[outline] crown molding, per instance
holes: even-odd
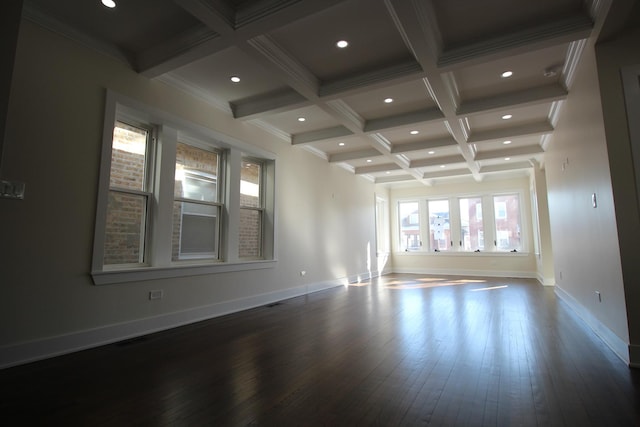
[[[255,119],[248,122],[249,123],[264,130],[269,133],[285,141],[290,144],[292,141],[292,136],[289,134],[259,119]]]
[[[328,155],[322,151],[315,148],[311,146],[305,145],[306,146],[302,146],[302,148],[308,151],[326,161],[330,160],[329,159]]]
[[[392,151],[393,146],[391,142],[385,137],[379,133],[375,133],[368,136],[373,140],[373,143],[377,145],[386,153],[391,153]]]
[[[171,73],[167,73],[158,77],[156,80],[174,87],[196,98],[201,100],[210,105],[227,113],[231,114],[232,110],[227,102],[213,96],[207,91],[205,89],[193,84],[186,80]]]
[[[342,116],[347,122],[351,124],[356,128],[361,130],[364,126],[365,120],[354,110],[347,104],[341,100],[326,101],[326,105],[336,113]]]
[[[269,61],[272,65],[276,67],[280,74],[284,74],[290,85],[304,96],[317,96],[320,83],[316,76],[312,73],[292,55],[287,52],[271,37],[267,35],[259,35],[247,41],[247,44]]]
[[[46,14],[39,8],[29,1],[24,1],[22,12],[24,18],[40,26],[80,44],[117,60],[126,64],[133,69],[135,68],[136,62],[134,53],[126,51],[113,44],[103,42],[88,35]]]
[[[587,39],[581,39],[570,43],[565,62],[562,72],[564,86],[568,89],[570,89],[573,83],[575,76],[575,74],[587,42]]]
[[[229,103],[235,119],[254,119],[266,113],[278,113],[310,105],[312,103],[303,96],[291,88],[284,88],[250,97],[237,100]]]

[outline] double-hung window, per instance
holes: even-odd
[[[263,166],[261,162],[255,159],[243,158],[241,168],[239,226],[239,258],[243,259],[250,258],[262,258],[263,224],[264,211],[263,182]]]
[[[92,276],[96,284],[118,283],[159,278],[178,277],[267,268],[275,264],[275,156],[271,153],[213,130],[195,125],[165,113],[143,106],[108,91],[105,118],[92,264]]]
[[[522,247],[520,199],[518,194],[508,194],[506,195],[497,195],[493,197],[494,207],[495,229],[495,246],[497,251],[521,251]]]
[[[398,249],[402,251],[459,252],[521,252],[528,247],[522,228],[522,220],[523,216],[520,192],[500,194],[489,193],[458,197],[453,195],[431,199],[398,201]]]
[[[172,261],[195,259],[219,259],[219,246],[222,205],[221,200],[221,188],[220,159],[223,153],[213,150],[206,150],[179,142],[176,149],[175,181],[174,190],[172,248]]]
[[[153,155],[155,147],[152,128],[141,125],[116,122],[113,132],[111,152],[110,173],[104,244],[104,265],[140,265],[146,263],[148,256],[148,245],[150,230],[150,217],[152,205],[153,189],[152,185],[153,179]]]

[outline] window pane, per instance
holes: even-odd
[[[146,208],[146,196],[128,194],[110,191],[109,195],[106,226],[104,265],[142,263],[144,250],[143,239],[145,226]]]
[[[201,149],[178,142],[176,153],[176,165],[175,176],[174,197],[191,199],[201,201],[214,202],[218,202],[218,165],[219,157],[217,153]]]
[[[242,161],[240,190],[241,196],[240,205],[247,207],[262,207],[261,194],[261,177],[262,175],[261,170],[262,168],[260,164],[247,160]]]
[[[482,215],[482,207],[481,198],[462,198],[459,200],[460,204],[461,228],[462,249],[467,251],[484,250],[484,239]]]
[[[496,248],[499,250],[516,250],[521,251],[521,232],[519,202],[519,195],[512,195],[494,196],[495,223],[496,231]]]
[[[145,156],[147,151],[148,131],[145,129],[138,128],[119,122],[115,125],[112,146],[110,180],[110,187],[114,187],[134,190],[145,191]]]
[[[405,251],[410,250],[417,250],[421,248],[420,234],[419,211],[419,206],[418,202],[398,202],[400,230],[400,249]]]
[[[449,202],[446,200],[442,200],[438,201],[428,201],[430,234],[431,248],[435,250],[450,250],[451,232],[449,218]]]
[[[239,258],[257,258],[261,257],[262,239],[262,211],[253,209],[240,209],[239,224]]]
[[[175,261],[187,259],[202,258],[218,258],[219,214],[219,207],[215,206],[184,202],[174,202],[173,219],[172,250],[172,260]]]

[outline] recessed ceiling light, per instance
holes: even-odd
[[[509,161],[510,159],[510,157],[505,157],[504,159],[505,161]]]
[[[502,118],[503,120],[507,120],[512,118],[513,116],[510,114],[505,114],[507,115],[503,115]]]
[[[393,98],[387,98],[383,100],[385,101],[383,102],[388,103],[392,103],[394,101]]]
[[[114,0],[101,0],[102,4],[107,7],[110,8],[115,8],[116,6],[116,4]]]
[[[373,161],[371,159],[367,159],[366,161],[367,163],[371,163]]]
[[[435,151],[429,151],[428,154],[435,154]]]
[[[410,134],[415,135],[419,133],[420,132],[416,130],[412,130],[410,133]]]
[[[513,72],[509,70],[507,71],[503,71],[505,72],[501,73],[501,77],[503,78],[507,78],[512,76],[513,74]]]
[[[336,45],[337,47],[342,49],[347,47],[350,44],[345,40],[341,40],[336,43]]]
[[[445,165],[440,165],[440,168],[444,168],[447,166]]]
[[[230,79],[232,82],[236,83],[240,82],[240,78],[237,76],[231,76]]]
[[[504,143],[502,144],[507,145],[512,143],[512,141],[510,140],[506,140],[502,142]]]
[[[306,118],[304,117],[298,117],[298,119],[296,119],[300,122],[302,122],[306,121]]]
[[[340,146],[345,146],[345,143],[343,142],[341,142],[337,144]]]
[[[387,174],[391,174],[391,172],[389,171],[384,172]]]

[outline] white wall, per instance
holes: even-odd
[[[395,272],[491,276],[537,278],[536,261],[533,246],[533,238],[529,184],[529,177],[523,176],[507,180],[489,180],[477,182],[471,178],[455,183],[438,183],[434,186],[418,185],[406,188],[393,188],[391,192],[392,255],[392,264]],[[397,210],[397,201],[405,199],[425,200],[430,197],[474,195],[505,192],[520,192],[521,199],[522,224],[526,246],[522,252],[517,254],[484,252],[480,253],[448,252],[401,252],[398,247],[399,237]]]
[[[586,47],[567,99],[563,104],[561,114],[546,155],[545,160],[557,293],[568,302],[585,321],[624,359],[628,359],[628,335],[624,293],[614,205],[595,58],[593,46],[590,42]],[[592,193],[597,196],[597,208],[592,207]],[[602,299],[601,303],[595,291],[600,292]]]
[[[41,28],[28,21],[22,21],[7,123],[3,177],[26,182],[25,201],[0,200],[3,228],[0,247],[2,294],[0,303],[0,367],[168,327],[339,284],[369,274],[369,265],[376,267],[369,255],[375,256],[374,197],[373,184],[244,122],[236,122],[227,114],[160,82],[146,79],[113,60]],[[277,267],[260,270],[100,286],[94,286],[89,276],[97,193],[98,174],[106,88],[199,125],[208,127],[276,154]],[[163,300],[148,301],[149,290],[163,289]]]
[[[618,236],[624,283],[624,292],[629,332],[629,341],[630,361],[633,366],[640,367],[640,287],[638,283],[640,276],[640,251],[637,246],[640,241],[640,215],[637,188],[635,183],[640,173],[640,165],[634,165],[632,159],[632,145],[636,151],[640,145],[640,135],[636,135],[631,140],[625,107],[625,95],[622,88],[621,70],[629,66],[640,66],[640,29],[636,28],[615,40],[599,45],[596,50],[606,136],[614,198],[616,207],[615,216],[618,226]],[[636,124],[640,121],[640,117],[631,118]],[[624,307],[618,307],[621,312]]]

